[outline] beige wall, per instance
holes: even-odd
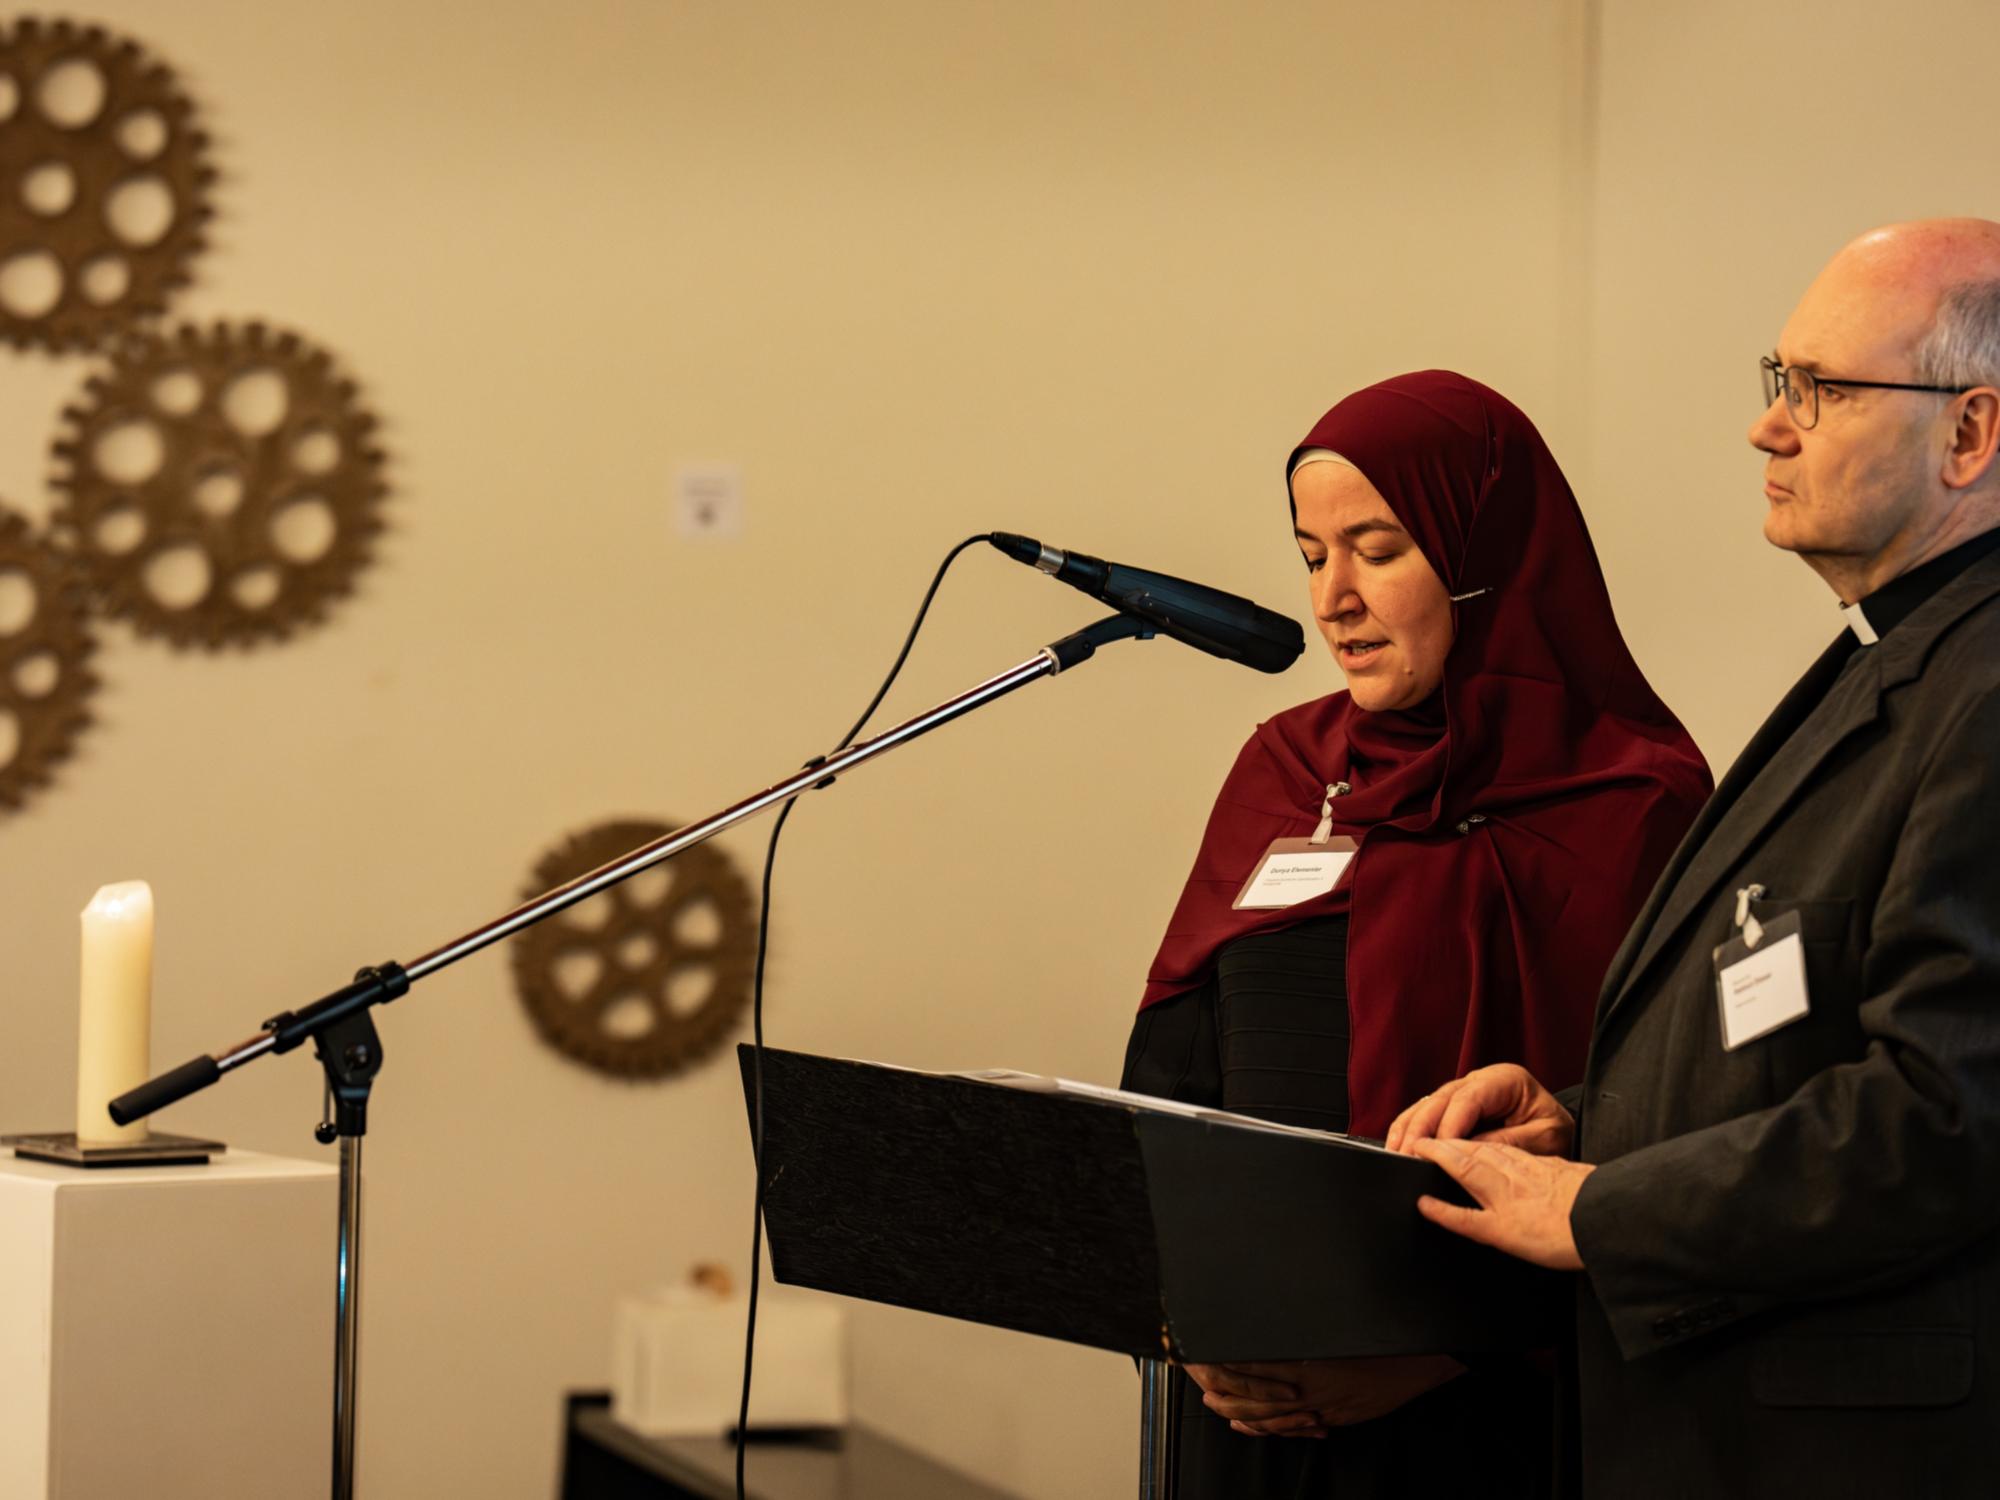
[[[1756,540],[1752,364],[1811,268],[1851,229],[1904,211],[1994,208],[1956,195],[1944,55],[1857,4],[1750,22],[1729,6],[1534,0],[1123,6],[597,0],[568,6],[107,0],[97,8],[179,66],[217,136],[220,220],[183,314],[270,317],[338,349],[385,418],[397,494],[382,562],[329,627],[282,649],[204,659],[103,630],[101,720],[55,789],[0,828],[12,1013],[0,1076],[7,1129],[68,1118],[76,911],[103,880],[150,878],[162,908],[155,1055],[178,1062],[379,958],[408,958],[499,910],[555,835],[613,813],[693,817],[776,777],[836,736],[876,684],[938,555],[973,530],[1020,529],[1302,608],[1276,482],[1283,453],[1332,398],[1395,370],[1446,363],[1492,381],[1536,416],[1573,470],[1641,660],[1720,762],[1830,628],[1807,575]],[[1220,772],[1255,720],[1337,683],[1317,655],[1273,681],[1162,643],[1123,647],[814,798],[793,822],[779,876],[769,1028],[774,1043],[906,1062],[1114,1076],[1130,1005]],[[373,1497],[548,1494],[561,1390],[604,1381],[613,1297],[745,1248],[749,1167],[731,1068],[638,1088],[591,1076],[538,1045],[494,953],[442,974],[384,1015],[389,1060],[372,1136],[362,1482]],[[1133,1472],[1131,1371],[1117,1358],[866,1306],[854,1309],[858,1415],[1029,1496],[1117,1494]],[[982,553],[963,561],[889,710],[911,710],[1016,660],[1091,616],[1084,602]],[[300,1057],[261,1064],[170,1117],[255,1149],[313,1155],[316,1073]],[[0,358],[0,496],[46,510],[43,444],[79,364]],[[703,459],[742,464],[750,518],[740,543],[690,543],[671,530],[672,468]],[[1801,162],[1769,122],[1781,102],[1826,113],[1824,146]],[[1893,98],[1862,86],[1881,55],[1907,60]],[[723,840],[752,868],[762,825]]]

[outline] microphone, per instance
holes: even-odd
[[[1152,626],[1155,630],[1212,655],[1273,674],[1287,669],[1304,651],[1303,630],[1295,619],[1264,609],[1252,601],[1204,585],[1049,547],[1037,540],[1012,533],[994,532],[986,540],[1012,559],[1034,567]]]

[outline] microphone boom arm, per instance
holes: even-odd
[[[881,733],[828,756],[814,757],[801,771],[710,816],[673,831],[541,895],[403,965],[392,962],[361,970],[354,982],[301,1009],[270,1018],[253,1036],[159,1075],[109,1102],[113,1122],[127,1125],[217,1082],[223,1075],[266,1055],[287,1052],[341,1023],[401,996],[413,983],[666,860],[732,826],[810,790],[829,788],[841,774],[1043,677],[1054,676],[1089,659],[1099,647],[1121,639],[1149,639],[1155,631],[1147,621],[1120,612],[1052,643],[1012,668]]]

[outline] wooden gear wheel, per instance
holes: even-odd
[[[373,443],[374,423],[325,352],[252,323],[203,331],[183,326],[174,337],[130,336],[114,352],[109,369],[87,380],[83,401],[65,409],[53,484],[67,496],[57,510],[55,538],[79,558],[104,610],[176,645],[215,649],[281,638],[324,615],[369,561],[380,522],[383,456]]]
[[[189,262],[202,246],[213,172],[205,163],[207,143],[171,73],[129,40],[112,38],[99,28],[27,18],[0,28],[0,342],[58,350],[94,347],[164,309],[170,294],[187,282]]]
[[[0,752],[0,806],[17,809],[32,790],[45,783],[90,719],[88,698],[97,683],[88,665],[93,646],[88,626],[87,595],[69,562],[34,535],[24,518],[0,509]]]
[[[554,1048],[599,1071],[633,1079],[668,1077],[714,1051],[733,1028],[749,1001],[756,963],[752,892],[724,853],[702,843],[528,929],[513,940],[512,961],[521,998],[538,1032]],[[577,832],[539,861],[527,896],[538,896],[671,831],[671,825],[620,819]]]

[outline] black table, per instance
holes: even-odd
[[[611,1417],[608,1394],[579,1392],[568,1397],[560,1500],[734,1500],[734,1446],[724,1437],[649,1438],[630,1431]],[[746,1483],[750,1500],[1012,1500],[1006,1493],[937,1463],[865,1427],[853,1424],[839,1436],[837,1446],[817,1440],[752,1440],[746,1462]]]

